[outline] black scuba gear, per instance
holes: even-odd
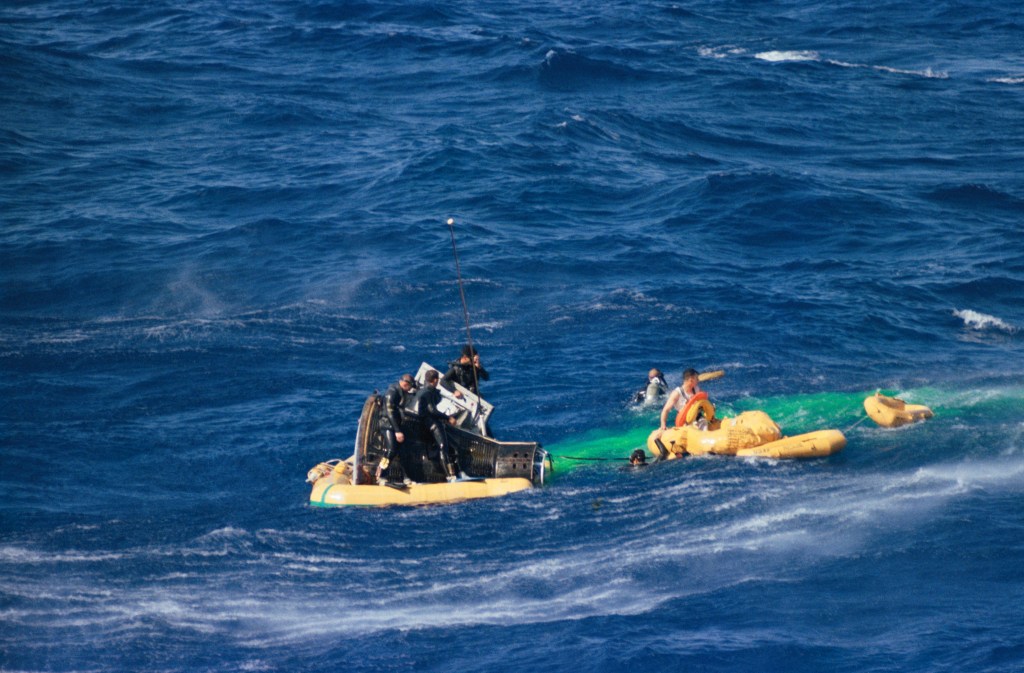
[[[425,385],[416,392],[413,399],[412,411],[422,428],[430,432],[438,448],[442,465],[449,478],[457,475],[457,457],[449,455],[447,440],[444,429],[449,417],[437,408],[441,400],[441,394],[436,388],[430,385]]]
[[[384,405],[384,412],[383,417],[394,431],[401,431],[401,424],[404,419],[406,406],[412,396],[412,394],[403,390],[398,383],[393,383],[387,390],[383,397]]]
[[[475,394],[478,394],[478,380],[489,380],[489,373],[482,367],[476,365],[476,376],[474,379],[474,365],[471,363],[464,363],[458,361],[450,363],[450,367],[441,383],[448,390],[454,392],[455,389],[451,382],[458,383]]]
[[[395,434],[401,432],[404,434],[403,425],[406,415],[406,406],[412,395],[404,390],[398,383],[393,383],[387,390],[383,397],[383,406],[380,429],[385,450],[378,472],[378,478],[385,473],[388,466],[400,447]]]
[[[439,410],[438,406],[442,399],[441,394],[436,387],[429,385],[423,385],[413,396],[410,411],[411,415],[415,416],[424,423],[428,423],[431,419],[443,422],[447,422],[448,416]]]

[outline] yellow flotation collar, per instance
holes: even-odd
[[[677,414],[675,422],[675,427],[681,427],[693,423],[702,411],[705,418],[709,424],[715,417],[715,410],[714,406],[710,401],[706,392],[701,391],[690,398],[684,408]]]

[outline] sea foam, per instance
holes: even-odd
[[[817,61],[820,59],[818,52],[809,50],[793,51],[776,51],[772,50],[755,54],[755,58],[771,62],[786,62]]]

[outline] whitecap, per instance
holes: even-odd
[[[1018,328],[1010,324],[995,316],[990,315],[972,310],[968,309],[964,310],[954,310],[953,315],[963,320],[966,327],[977,330],[996,329],[1011,333],[1016,333]]]
[[[784,62],[815,61],[819,60],[819,56],[818,52],[809,50],[791,51],[776,51],[772,51],[762,52],[755,54],[755,58],[771,62]]]
[[[1009,84],[1013,85],[1020,84],[1024,84],[1024,76],[1006,76],[1002,77],[989,78],[985,81],[993,83]]]
[[[498,329],[505,327],[507,323],[504,321],[492,321],[490,322],[472,323],[472,329],[483,330],[489,332],[493,332]]]
[[[725,46],[711,47],[704,46],[698,47],[698,55],[705,58],[723,59],[729,56],[738,55],[745,53],[745,49],[726,44]]]
[[[701,57],[710,58],[725,58],[728,54],[721,52],[718,48],[706,47],[698,47],[698,53]]]

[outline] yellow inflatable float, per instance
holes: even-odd
[[[934,414],[929,407],[922,405],[909,404],[900,399],[877,393],[864,399],[864,407],[869,417],[879,425],[883,427],[892,428],[932,418]]]
[[[689,455],[720,455],[753,456],[783,459],[815,458],[831,455],[842,450],[846,444],[845,436],[839,430],[823,430],[784,438],[779,426],[763,411],[748,411],[731,418],[717,419],[712,417],[705,430],[692,424],[669,428],[659,437],[659,430],[652,432],[647,441],[647,449],[660,459],[674,459]]]

